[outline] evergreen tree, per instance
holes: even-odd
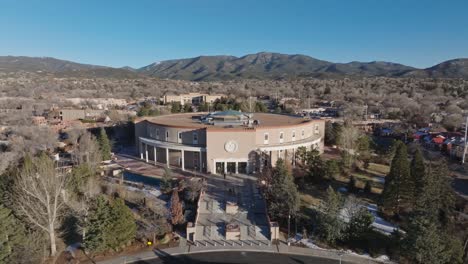
[[[93,252],[101,252],[108,249],[106,240],[108,231],[112,221],[110,218],[111,213],[110,211],[111,209],[108,203],[103,196],[99,196],[95,201],[92,209],[89,215],[88,221],[85,227],[87,234],[85,238],[85,248]]]
[[[111,144],[106,132],[104,128],[100,128],[100,130],[99,134],[97,138],[99,146],[101,153],[102,159],[103,161],[112,159],[111,158]]]
[[[424,184],[425,178],[425,169],[424,160],[420,149],[418,148],[417,148],[414,154],[413,158],[411,162],[411,176],[415,186],[414,191],[413,197],[415,198],[419,196],[422,192]]]
[[[319,151],[315,150],[308,151],[307,154],[307,162],[306,160],[308,178],[312,180],[313,182],[317,182],[323,179],[325,175],[325,169],[323,161],[320,155]]]
[[[352,215],[347,226],[346,231],[347,238],[350,242],[354,242],[365,241],[367,236],[371,230],[371,224],[373,223],[374,219],[373,215],[365,208],[361,207],[354,215]]]
[[[451,251],[447,249],[445,243],[437,226],[438,225],[422,214],[412,218],[407,234],[403,242],[404,254],[410,259],[417,263],[446,264],[450,264],[449,260],[453,258],[451,256]]]
[[[382,203],[385,210],[399,215],[401,208],[412,203],[413,193],[414,187],[413,182],[411,179],[409,162],[408,162],[406,145],[399,140],[396,145],[396,149],[394,157],[392,161],[389,174],[386,176],[384,188],[382,195],[383,200]]]
[[[276,166],[273,170],[270,190],[269,191],[270,208],[271,214],[275,217],[281,218],[285,218],[289,215],[295,215],[299,208],[300,203],[300,199],[296,184],[295,184],[292,176],[286,165],[282,159],[278,159]]]
[[[136,230],[136,224],[131,210],[127,207],[122,199],[116,199],[110,203],[103,196],[99,196],[96,200],[94,205],[89,215],[89,219],[85,227],[87,231],[87,235],[85,239],[85,248],[93,252],[101,252],[110,249],[117,250],[131,242],[135,238]]]
[[[335,160],[327,160],[325,164],[325,177],[328,179],[333,179],[340,173],[340,169],[337,161]]]
[[[425,216],[435,222],[439,222],[442,224],[446,224],[451,213],[454,207],[455,199],[453,192],[453,190],[450,185],[450,180],[446,177],[449,173],[446,163],[442,161],[435,164],[431,163],[428,164],[425,175],[421,184],[421,190],[416,200],[415,211],[418,212],[423,212]]]
[[[360,161],[364,162],[364,167],[367,168],[369,164],[371,156],[371,142],[370,138],[366,135],[362,135],[364,136],[359,137],[357,141],[358,150],[357,150],[359,155],[358,157]]]
[[[172,176],[171,169],[166,167],[165,166],[164,172],[161,183],[161,191],[163,191],[165,193],[169,192],[172,188]]]
[[[181,104],[179,103],[181,102],[172,102],[171,105],[171,113],[180,113],[182,108]]]
[[[347,186],[348,192],[353,193],[357,192],[356,180],[354,176],[351,176]]]
[[[267,112],[268,110],[268,109],[265,105],[265,104],[259,101],[258,101],[256,102],[255,103],[255,112]]]
[[[128,206],[126,206],[124,200],[117,198],[112,202],[110,214],[110,223],[107,235],[106,236],[106,241],[107,247],[112,249],[117,250],[127,245],[134,240],[136,232],[136,225],[134,217],[132,212]]]
[[[27,239],[25,236],[24,231],[19,224],[19,222],[13,214],[11,210],[7,208],[0,204],[0,263],[12,263],[16,257],[18,253],[18,249],[23,242]]]
[[[174,225],[182,224],[184,221],[184,217],[182,204],[179,198],[178,191],[177,189],[174,189],[172,193],[171,200],[171,205],[170,209],[171,217],[171,223]]]
[[[320,207],[320,211],[317,226],[318,234],[322,239],[333,245],[337,242],[336,241],[342,238],[345,225],[343,221],[340,217],[340,211],[342,208],[343,200],[340,194],[334,191],[330,185],[327,190],[327,195],[325,199],[322,203]]]

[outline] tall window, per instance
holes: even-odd
[[[282,142],[283,144],[284,136],[284,132],[280,132],[279,139],[281,144]]]
[[[294,141],[296,138],[296,134],[294,130],[292,132],[292,140]]]
[[[316,123],[314,132],[317,136],[319,133],[319,125],[317,124]]]
[[[303,139],[305,136],[305,131],[303,128],[301,134]]]
[[[195,132],[193,134],[193,144],[198,144],[198,134],[199,133]]]
[[[269,134],[268,133],[264,133],[264,144],[268,144],[269,142]]]
[[[159,140],[159,129],[156,129],[155,132],[155,138]]]
[[[169,131],[166,131],[166,141],[169,141]]]

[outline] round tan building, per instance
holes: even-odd
[[[229,110],[228,111],[209,113],[187,113],[145,118],[136,121],[135,128],[136,143],[141,158],[147,162],[158,163],[179,167],[183,170],[194,170],[213,174],[236,173],[253,173],[259,171],[266,165],[274,165],[277,159],[281,158],[294,165],[296,151],[299,147],[314,148],[323,151],[324,129],[325,124],[324,120],[312,120],[294,116],[263,113],[245,113]]]

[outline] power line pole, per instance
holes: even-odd
[[[465,162],[465,158],[467,153],[468,145],[467,139],[468,129],[468,116],[466,117],[465,128],[464,143],[464,147],[462,159],[462,164],[466,163]]]

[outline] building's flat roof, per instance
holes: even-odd
[[[203,124],[197,119],[191,117],[204,116],[208,112],[200,113],[189,113],[177,114],[165,115],[154,117],[148,117],[140,119],[140,121],[146,120],[151,123],[169,127],[192,128],[215,128],[222,129],[227,127],[219,126],[215,126],[207,124]],[[289,126],[293,126],[303,124],[310,122],[315,120],[306,119],[299,117],[287,115],[264,113],[253,113],[253,120],[259,120],[259,125],[251,126],[254,128],[285,127]],[[232,128],[246,128],[246,126],[235,126]]]

